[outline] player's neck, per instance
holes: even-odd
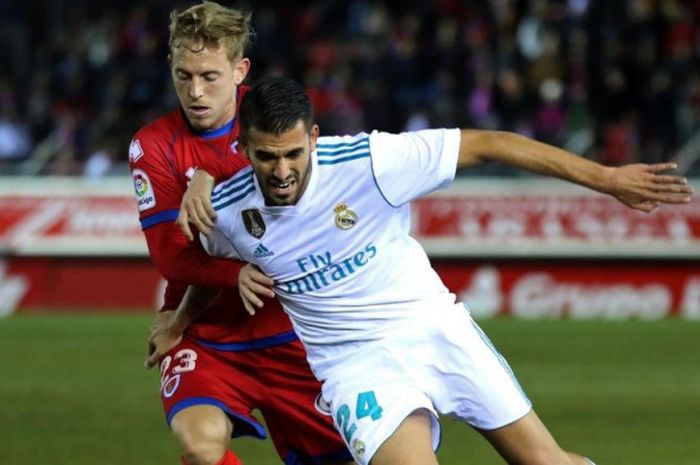
[[[200,137],[209,138],[219,137],[230,133],[233,128],[235,124],[235,118],[231,118],[230,120],[221,126],[209,129],[198,130],[190,126],[195,134]]]
[[[240,92],[238,86],[235,91],[233,100],[227,108],[223,117],[209,128],[203,129],[195,128],[181,107],[180,110],[182,116],[191,130],[195,135],[209,139],[225,135],[231,132],[235,125],[236,116]]]

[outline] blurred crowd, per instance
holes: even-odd
[[[285,2],[258,0],[251,2],[220,2],[252,11],[255,36],[249,55],[253,64],[249,82],[266,73],[282,73],[303,82],[311,95],[322,134],[354,133],[375,128],[391,131],[457,126],[510,130],[561,146],[610,165],[635,161],[654,162],[670,159],[700,127],[700,0],[400,0],[303,1]],[[56,0],[51,2],[0,0],[0,169],[5,173],[101,176],[126,172],[127,147],[132,134],[142,125],[177,105],[166,63],[169,11],[192,3],[161,0],[121,1]],[[486,167],[489,174],[508,174],[503,168]]]

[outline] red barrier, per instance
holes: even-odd
[[[4,263],[0,262],[0,313],[9,313],[14,310],[25,311],[63,310],[76,311],[135,311],[152,310],[160,300],[162,290],[161,279],[148,259],[118,258],[105,259],[93,258],[78,258],[28,257],[6,259]]]
[[[597,261],[532,261],[508,260],[496,261],[434,260],[434,266],[450,290],[467,303],[477,316],[508,314],[523,318],[597,318],[620,319],[631,318],[652,319],[673,315],[688,318],[700,318],[700,268],[695,262]],[[94,259],[72,258],[28,258],[7,258],[3,268],[0,264],[0,314],[15,311],[60,310],[83,311],[150,311],[159,304],[163,283],[148,259],[128,258]]]
[[[658,261],[519,261],[477,262],[433,260],[434,265],[446,285],[479,316],[509,314],[522,318],[562,317],[623,319],[628,318],[652,319],[673,315],[700,319],[700,266],[696,262]]]

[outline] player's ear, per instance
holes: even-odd
[[[167,59],[169,68],[172,68],[172,55],[169,53],[168,52]]]
[[[234,82],[237,86],[241,84],[245,79],[250,69],[251,63],[249,59],[244,57],[240,60],[234,65]]]
[[[248,154],[248,148],[249,148],[247,144],[244,144],[239,138],[239,146],[240,150],[239,153],[241,153],[243,157],[249,160],[250,160],[250,158]]]
[[[316,146],[317,140],[320,134],[320,129],[318,125],[317,124],[313,124],[311,128],[309,133],[310,147],[310,151],[313,152],[316,148]]]

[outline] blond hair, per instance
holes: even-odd
[[[222,6],[209,0],[180,12],[172,11],[170,17],[170,32],[169,45],[171,52],[176,48],[185,47],[194,52],[198,52],[206,48],[217,48],[221,46],[225,48],[228,58],[232,63],[241,58],[250,42],[251,32],[251,14]]]

